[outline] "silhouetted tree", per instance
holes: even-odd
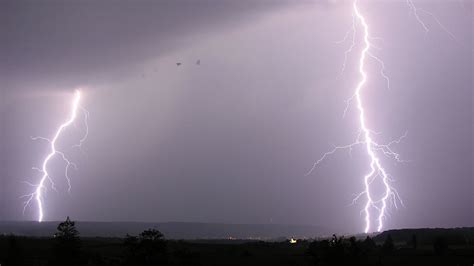
[[[319,248],[318,252],[320,252],[319,261],[322,265],[342,265],[346,264],[347,260],[349,259],[347,250],[346,243],[344,236],[338,237],[334,233],[330,241],[324,240],[319,243]]]
[[[138,237],[127,235],[124,244],[127,249],[126,263],[130,265],[138,265],[142,266],[155,265],[162,265],[166,264],[167,260],[166,251],[166,242],[162,233],[155,229],[149,229],[140,233]]]
[[[60,223],[57,228],[57,233],[54,235],[55,239],[55,247],[54,245],[55,253],[55,258],[54,262],[59,265],[80,265],[80,242],[79,233],[75,226],[75,222],[70,220],[69,215],[65,221]]]
[[[78,240],[79,238],[79,233],[77,229],[75,227],[75,222],[70,220],[71,219],[68,215],[65,221],[60,223],[57,227],[57,231],[59,231],[54,236],[58,239],[66,239],[70,240],[71,239]]]
[[[374,250],[377,246],[374,240],[369,236],[368,235],[364,241],[363,240],[362,246],[363,244],[363,248],[366,252],[370,252]]]
[[[149,229],[142,232],[139,236],[141,249],[143,250],[146,262],[150,265],[154,265],[159,262],[163,263],[165,258],[166,252],[166,243],[164,239],[164,235],[159,231],[155,229]]]
[[[358,258],[360,254],[360,248],[357,242],[355,237],[353,236],[349,238],[350,247],[349,248],[350,254],[353,258],[354,257]]]
[[[437,255],[443,255],[447,252],[448,248],[448,244],[445,238],[443,237],[436,237],[433,244],[434,253]]]

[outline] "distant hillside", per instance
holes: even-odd
[[[391,230],[385,231],[381,233],[374,237],[374,240],[379,243],[385,241],[389,233],[395,242],[406,242],[410,241],[413,235],[416,235],[417,241],[420,244],[429,244],[433,243],[435,239],[439,237],[443,237],[449,244],[463,244],[474,243],[474,227],[467,227],[465,228],[452,228],[448,229],[442,228],[432,228],[410,229],[405,229]]]
[[[123,237],[127,234],[136,235],[148,228],[155,228],[159,230],[169,239],[226,239],[230,237],[240,239],[274,239],[284,237],[309,238],[326,235],[330,235],[331,231],[318,226],[302,225],[253,224],[228,224],[206,223],[191,223],[177,222],[155,223],[131,222],[77,222],[76,226],[82,236],[87,237]],[[0,233],[31,236],[51,236],[56,232],[56,228],[59,222],[43,222],[41,223],[29,221],[8,222],[4,221],[0,223]]]

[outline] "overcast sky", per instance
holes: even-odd
[[[0,133],[0,220],[35,220],[38,214],[34,204],[22,215],[23,194],[32,193],[32,188],[21,181],[37,183],[41,175],[31,167],[40,166],[48,151],[48,143],[31,140],[31,136],[51,137],[59,124],[67,118],[74,88],[81,86],[84,97],[81,103],[90,113],[88,138],[81,151],[71,148],[84,129],[80,122],[63,136],[59,144],[79,167],[71,172],[72,190],[68,194],[61,160],[54,160],[49,167],[59,192],[49,189],[45,198],[45,220],[59,220],[68,215],[77,220],[108,221],[173,221],[249,223],[310,224],[325,226],[341,232],[361,231],[365,225],[360,214],[364,201],[351,205],[353,196],[363,189],[363,175],[369,170],[362,146],[354,149],[351,157],[345,150],[329,158],[309,175],[304,176],[316,160],[335,145],[352,143],[358,133],[357,110],[352,105],[344,119],[345,100],[349,98],[359,77],[355,63],[361,47],[357,45],[348,58],[345,72],[340,75],[345,51],[351,43],[337,43],[351,26],[351,1],[230,1],[204,0],[106,1],[12,1],[0,0]],[[376,62],[368,62],[369,81],[364,94],[368,124],[378,134],[373,137],[383,144],[408,132],[406,138],[394,148],[408,162],[397,164],[384,157],[382,161],[395,180],[396,187],[406,207],[391,208],[385,228],[473,226],[474,221],[472,120],[473,5],[471,1],[414,1],[418,7],[433,13],[442,25],[426,13],[419,14],[430,30],[426,33],[404,1],[361,1],[360,7],[368,22],[378,56],[384,60],[391,87],[386,87]]]

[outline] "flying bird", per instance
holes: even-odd
[[[201,63],[200,59],[199,58],[196,62],[196,65],[200,65]]]
[[[179,66],[183,63],[180,62],[177,62],[176,65]]]

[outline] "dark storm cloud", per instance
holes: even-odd
[[[244,23],[253,23],[262,12],[288,5],[286,1],[217,1],[213,0],[195,1],[188,0],[166,1],[86,1],[2,1],[1,15],[2,19],[2,75],[40,79],[45,77],[66,76],[74,83],[102,78],[101,71],[107,73],[108,67],[120,65],[131,65],[152,56],[159,56],[167,52],[207,38],[209,32],[221,29],[228,29]]]
[[[80,168],[72,174],[72,194],[47,192],[47,219],[59,219],[68,214],[80,220],[117,220],[316,224],[348,232],[362,229],[361,205],[347,206],[362,187],[360,178],[367,170],[362,150],[354,150],[352,159],[344,152],[333,157],[310,176],[303,175],[316,159],[335,144],[352,142],[357,130],[354,107],[343,120],[342,112],[357,76],[354,66],[355,54],[350,55],[345,75],[337,80],[347,44],[336,45],[351,24],[350,7],[345,1],[304,2],[284,1],[81,1],[1,2],[2,36],[1,48],[2,106],[1,114],[2,150],[2,219],[35,219],[34,207],[22,215],[20,195],[30,190],[20,180],[35,180],[36,174],[29,168],[39,164],[45,152],[45,143],[29,141],[31,135],[49,136],[66,110],[72,88],[84,84],[84,105],[91,112],[90,135],[84,147],[85,155],[70,152]],[[435,13],[463,44],[456,43],[428,17],[424,17],[432,30],[426,36],[403,2],[368,2],[362,6],[374,34],[384,39],[377,41],[391,79],[391,90],[383,89],[384,80],[376,77],[378,66],[371,63],[369,67],[372,74],[366,99],[371,127],[381,132],[380,141],[396,138],[408,130],[407,139],[396,148],[409,163],[399,165],[383,160],[397,181],[396,185],[407,206],[393,212],[387,227],[442,226],[460,226],[472,224],[472,74],[472,10],[453,2],[419,2],[420,6]],[[60,166],[51,166],[60,181]]]

